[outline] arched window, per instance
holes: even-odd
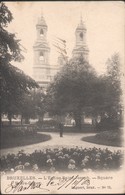
[[[44,56],[43,52],[40,52],[39,60],[42,61],[44,60]]]
[[[41,29],[40,32],[40,36],[43,37],[44,33],[43,29]]]
[[[83,33],[81,31],[80,36],[80,40],[83,40]]]

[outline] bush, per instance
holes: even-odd
[[[115,120],[112,118],[103,118],[100,122],[96,124],[96,130],[107,130],[105,129],[109,130],[116,129],[120,129],[118,128],[122,125],[121,124],[120,120]]]
[[[22,137],[30,135],[32,135],[36,134],[38,129],[36,125],[20,125],[16,126],[7,126],[3,128],[2,129],[1,133],[1,137],[18,137],[16,136]]]
[[[9,154],[6,156],[1,156],[1,170],[3,174],[7,174],[6,173],[19,171],[23,172],[27,171],[38,172],[52,172],[59,171],[57,172],[68,171],[80,171],[91,170],[95,171],[102,170],[113,170],[118,169],[122,167],[123,161],[123,154],[120,150],[113,152],[112,152],[106,148],[107,149],[97,149],[96,147],[92,148],[82,148],[77,147],[75,148],[59,148],[40,150],[36,150],[32,153],[30,154],[26,153],[23,151],[19,151],[18,154]]]
[[[50,120],[45,120],[42,122],[38,121],[36,124],[39,130],[42,130],[40,129],[45,130],[47,129],[48,130],[55,129],[53,130],[57,129],[58,125],[58,122],[52,119]]]

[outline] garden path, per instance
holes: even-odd
[[[53,132],[44,132],[45,134],[50,135],[51,135],[52,138],[50,140],[43,142],[35,144],[30,145],[22,146],[6,149],[2,149],[1,151],[1,155],[6,155],[8,153],[18,153],[18,151],[23,150],[28,153],[32,153],[33,151],[37,149],[38,150],[43,149],[49,147],[49,148],[60,147],[76,147],[76,146],[84,148],[95,147],[100,148],[102,149],[107,148],[112,151],[119,150],[124,150],[124,147],[117,147],[101,145],[96,144],[87,142],[81,140],[81,138],[88,136],[96,135],[93,133],[87,133],[83,134],[79,133],[64,133],[63,137],[61,137],[60,138],[59,133]]]

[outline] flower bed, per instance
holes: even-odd
[[[123,153],[119,150],[115,152],[112,152],[106,148],[107,149],[105,149],[89,148],[87,148],[89,149],[76,147],[77,148],[56,148],[52,149],[36,150],[34,152],[30,154],[23,151],[19,151],[18,154],[9,154],[6,156],[1,156],[1,170],[3,174],[5,174],[9,172],[18,172],[16,171],[23,172],[29,171],[38,172],[52,172],[59,171],[57,172],[68,171],[82,171],[91,170],[95,171],[102,170],[109,170],[118,169],[122,166],[123,160]]]
[[[1,132],[1,136],[10,136],[8,137],[13,136],[24,136],[36,134],[38,129],[36,125],[19,125],[15,126],[9,126],[3,127]]]

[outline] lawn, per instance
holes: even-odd
[[[105,132],[97,133],[97,134],[93,136],[89,136],[82,138],[82,140],[88,142],[98,144],[109,146],[110,146],[122,147],[123,145],[123,132],[119,131],[103,131]]]
[[[51,139],[51,136],[49,135],[44,134],[40,134],[36,133],[36,134],[24,136],[1,136],[1,149],[5,148],[9,148],[13,147],[22,146],[33,144],[34,144],[47,141]]]

